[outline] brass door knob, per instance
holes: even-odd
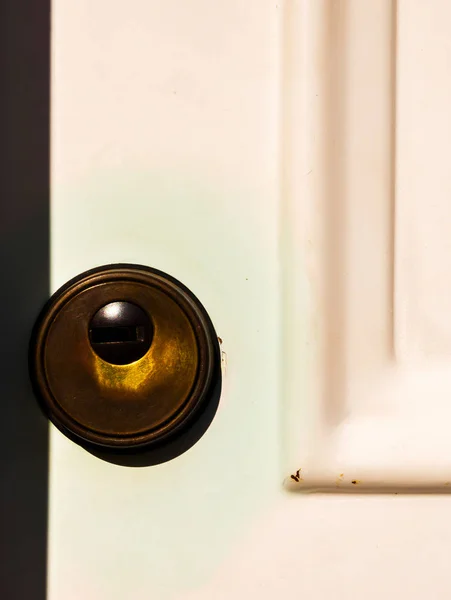
[[[218,339],[207,313],[197,298],[181,283],[167,274],[144,266],[121,264],[102,267],[84,273],[70,281],[53,295],[39,317],[32,336],[30,348],[30,371],[36,394],[49,417],[56,426],[73,440],[88,447],[130,450],[148,448],[177,436],[193,423],[211,399],[212,391],[220,371],[220,353]]]

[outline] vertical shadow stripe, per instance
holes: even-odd
[[[34,321],[49,294],[49,114],[50,54],[50,0],[0,0],[0,243],[1,292],[0,296],[1,342],[0,346],[1,458],[1,554],[0,597],[4,600],[17,599],[44,600],[46,596],[48,474],[48,424],[39,409],[29,383],[27,359],[28,342]]]

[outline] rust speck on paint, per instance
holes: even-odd
[[[218,336],[218,340],[221,345],[223,344],[223,342],[222,338]]]
[[[360,483],[360,480],[352,480],[351,484],[352,483],[354,485],[356,485]]]
[[[302,478],[301,473],[302,469],[298,469],[295,474],[290,475],[290,478],[298,483],[302,481],[303,481],[303,476]]]

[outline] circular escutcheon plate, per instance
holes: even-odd
[[[116,264],[90,270],[71,280],[53,295],[38,318],[30,343],[30,371],[36,394],[50,419],[62,432],[83,445],[126,450],[148,448],[179,434],[191,424],[209,401],[220,369],[220,353],[218,339],[207,313],[196,297],[181,283],[165,273],[140,265]],[[150,346],[142,357],[127,364],[114,364],[103,359],[92,340],[92,318],[104,307],[114,303],[130,303],[148,315],[152,334]],[[130,332],[118,329],[119,341],[115,342],[115,331],[96,333],[97,343],[127,343]]]

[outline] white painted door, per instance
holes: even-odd
[[[204,303],[224,344],[224,382],[219,410],[209,430],[192,449],[169,463],[137,470],[99,461],[51,428],[50,457],[48,599],[123,600],[136,597],[166,600],[303,597],[315,598],[448,598],[447,556],[451,543],[447,494],[451,465],[448,419],[450,320],[447,301],[451,290],[448,234],[451,230],[450,119],[451,5],[445,0],[220,0],[130,0],[54,0],[52,18],[51,157],[51,289],[89,268],[115,262],[147,263],[182,280]],[[334,494],[296,493],[321,488]]]

